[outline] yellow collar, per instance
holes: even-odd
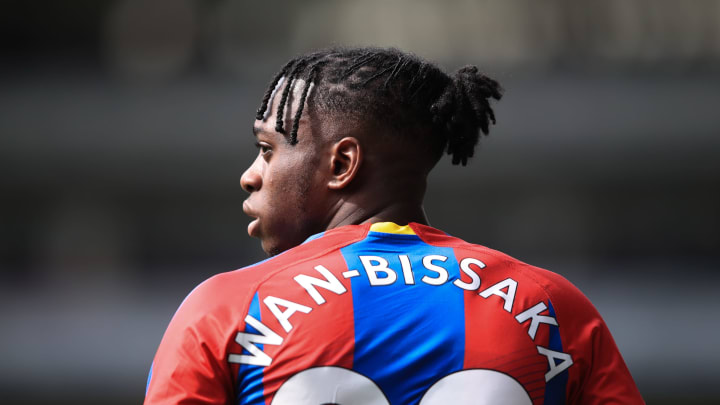
[[[415,235],[415,233],[409,225],[405,225],[401,226],[396,224],[392,222],[381,222],[379,223],[375,223],[370,226],[370,231],[386,233],[399,234]]]

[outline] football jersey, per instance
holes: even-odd
[[[195,288],[177,310],[162,340],[152,366],[146,390],[145,404],[348,405],[533,404],[639,404],[644,403],[604,322],[589,300],[564,277],[522,262],[497,251],[461,240],[425,225],[378,223],[346,226],[326,231],[279,255],[249,267],[214,276]]]

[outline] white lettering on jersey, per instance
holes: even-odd
[[[407,255],[398,255],[401,263],[404,280],[406,285],[414,285],[415,283],[414,275],[412,269],[410,261]]]
[[[485,263],[479,260],[474,258],[469,257],[464,259],[460,263],[460,268],[462,272],[469,276],[473,280],[469,284],[464,282],[460,279],[455,280],[453,283],[456,286],[466,290],[475,290],[479,288],[481,284],[480,276],[470,268],[471,265],[475,265],[482,269],[486,267]]]
[[[528,332],[529,336],[534,340],[538,327],[540,323],[544,323],[557,326],[558,325],[556,319],[552,317],[543,315],[539,315],[540,312],[545,311],[547,307],[544,302],[540,302],[531,308],[521,313],[515,317],[517,321],[521,324],[525,322],[529,319],[531,319],[531,323]]]
[[[428,275],[422,277],[421,281],[427,284],[432,285],[442,285],[447,281],[449,276],[447,270],[444,268],[432,263],[435,260],[443,262],[447,261],[447,257],[439,255],[429,255],[423,257],[422,261],[425,268],[431,271],[438,273],[438,276],[434,278],[427,276]]]
[[[367,274],[371,286],[380,286],[393,284],[397,279],[397,273],[388,267],[388,261],[382,257],[376,256],[359,256]],[[378,273],[383,273],[387,276],[380,278],[378,277]]]
[[[350,270],[343,272],[342,275],[346,279],[355,277],[360,276],[360,274],[358,270]]]
[[[513,303],[514,303],[515,294],[517,287],[517,282],[511,278],[508,278],[486,289],[478,294],[484,298],[487,298],[491,295],[495,295],[500,297],[504,300],[504,304],[503,308],[508,312],[512,312]],[[501,290],[507,288],[507,293]]]
[[[333,275],[331,271],[321,265],[318,265],[313,268],[323,275],[325,279],[321,279],[302,274],[295,276],[294,279],[300,286],[304,288],[318,305],[325,303],[326,301],[322,295],[317,291],[316,286],[333,292],[339,295],[345,293],[347,290],[339,280]]]
[[[240,354],[229,354],[227,362],[234,363],[256,365],[265,367],[271,365],[272,358],[263,352],[256,344],[280,345],[283,341],[283,338],[256,319],[250,315],[247,315],[244,322],[260,332],[260,334],[255,334],[240,332],[237,333],[235,341],[251,354],[250,355]]]
[[[547,357],[550,369],[545,375],[545,381],[548,382],[560,373],[568,368],[573,364],[573,360],[569,354],[555,351],[539,346],[537,346],[538,353],[539,353]],[[562,360],[558,365],[555,360]]]
[[[289,318],[296,312],[309,313],[312,309],[312,308],[290,301],[272,296],[267,296],[263,301],[264,303],[273,314],[286,332],[290,332],[292,325],[289,321]],[[278,306],[282,306],[288,309],[281,311]]]

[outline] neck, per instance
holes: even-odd
[[[387,162],[384,171],[365,172],[365,178],[359,178],[355,186],[348,189],[342,194],[337,195],[337,199],[329,211],[329,218],[326,229],[330,229],[346,225],[367,223],[386,222],[393,222],[399,225],[405,225],[412,222],[429,225],[427,217],[422,203],[424,198],[426,187],[426,172],[405,162],[401,167],[392,167],[393,159],[385,159],[381,161]]]
[[[325,229],[330,229],[346,225],[355,224],[383,222],[393,222],[400,225],[405,225],[412,222],[428,225],[429,223],[422,204],[417,204],[405,202],[398,202],[391,204],[384,205],[374,210],[369,210],[349,201],[343,201],[338,208]]]

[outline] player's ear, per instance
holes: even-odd
[[[332,146],[330,164],[331,174],[328,186],[330,189],[339,190],[347,187],[356,176],[363,158],[361,146],[357,138],[351,137],[345,137],[338,141]]]

